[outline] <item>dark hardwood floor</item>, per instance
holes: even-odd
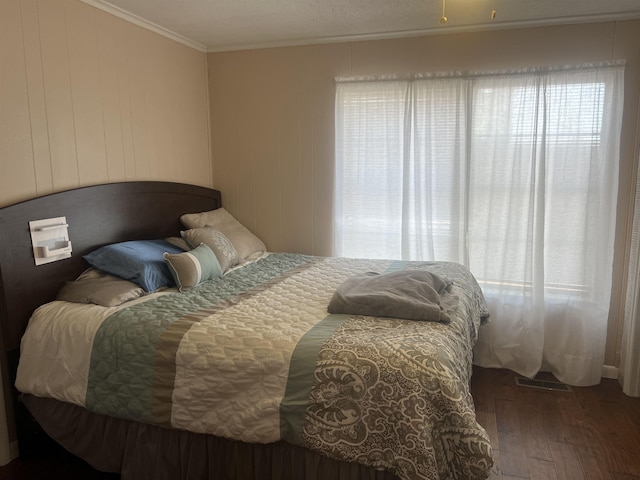
[[[511,371],[476,368],[471,382],[478,422],[485,427],[491,439],[495,463],[490,479],[573,480],[623,480],[640,479],[640,398],[632,398],[623,394],[619,383],[615,380],[605,379],[597,386],[585,388],[573,387],[570,392],[549,391],[515,385],[515,374]],[[543,374],[538,378],[552,380],[552,376]]]
[[[640,398],[631,398],[624,395],[617,381],[604,379],[600,385],[587,388],[574,388],[569,392],[548,391],[515,385],[516,374],[506,370],[475,368],[471,385],[479,423],[486,428],[491,438],[495,460],[490,479],[519,480],[525,479],[536,480],[623,480],[640,479]],[[19,459],[0,469],[0,480],[119,480],[119,475],[98,472],[61,449],[51,446],[25,459]],[[543,380],[552,378],[542,374]]]

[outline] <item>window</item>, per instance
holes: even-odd
[[[418,260],[456,261],[471,268],[496,312],[515,301],[526,319],[533,310],[544,320],[558,303],[579,311],[596,307],[605,326],[609,300],[617,187],[623,68],[620,63],[496,73],[444,74],[398,79],[339,79],[336,94],[336,142],[335,253],[340,256]]]

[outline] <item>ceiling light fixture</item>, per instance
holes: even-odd
[[[445,15],[445,1],[447,0],[442,0],[442,16],[440,20],[440,23],[444,25],[445,24],[447,23],[447,18]]]
[[[448,20],[445,13],[446,4],[446,0],[442,0],[442,15],[440,19],[440,23],[443,25],[447,23]],[[496,0],[492,0],[492,8],[490,18],[490,20],[494,20],[496,16]]]

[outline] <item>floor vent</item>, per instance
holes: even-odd
[[[524,386],[533,388],[537,388],[547,390],[559,391],[570,392],[571,388],[567,385],[563,383],[556,381],[541,380],[524,378],[522,377],[516,377],[515,379],[517,386]]]

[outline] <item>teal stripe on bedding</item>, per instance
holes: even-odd
[[[280,406],[280,422],[281,438],[297,445],[303,445],[302,436],[305,419],[306,409],[313,384],[315,368],[320,349],[328,337],[348,319],[351,315],[341,314],[333,314],[327,316],[308,331],[299,341],[295,348],[290,361],[290,368],[285,393]]]
[[[153,415],[154,403],[154,385],[159,368],[157,350],[165,332],[177,321],[187,318],[197,321],[218,309],[230,306],[284,276],[315,261],[313,257],[291,254],[274,254],[221,277],[201,284],[186,292],[163,296],[119,310],[104,321],[96,333],[92,349],[85,404],[87,409],[94,412],[144,422],[155,423]],[[161,361],[168,362],[176,361],[169,356]],[[174,341],[179,342],[182,336],[175,336]]]

